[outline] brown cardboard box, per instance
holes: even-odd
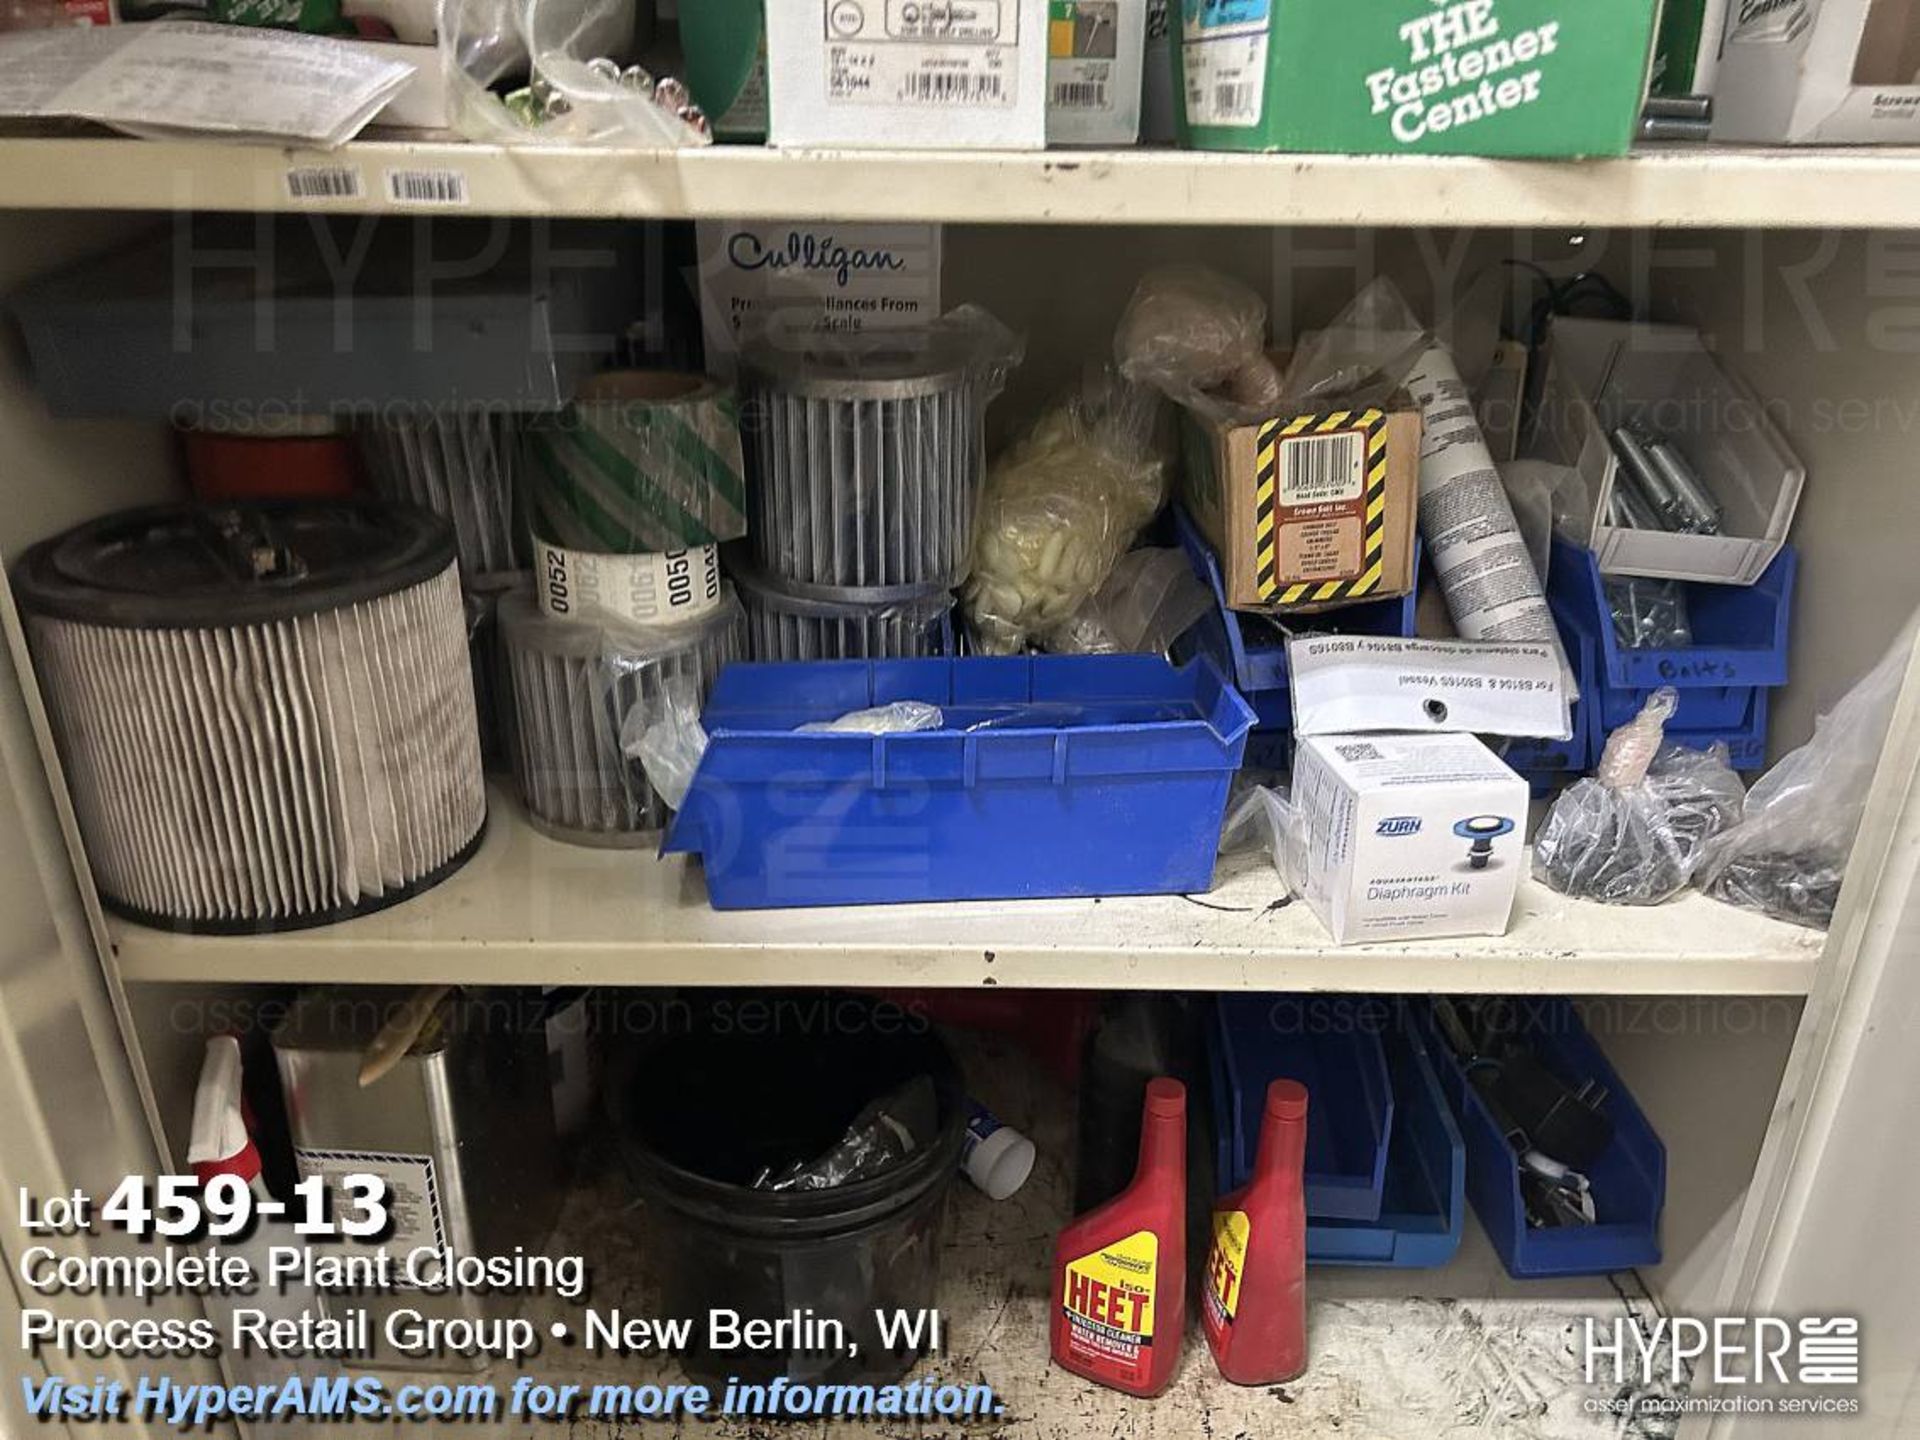
[[[1404,595],[1413,589],[1421,419],[1411,399],[1398,393],[1382,406],[1353,410],[1336,408],[1236,425],[1189,411],[1184,414],[1183,503],[1219,557],[1228,606],[1258,612],[1313,610],[1344,602]]]

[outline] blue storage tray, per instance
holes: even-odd
[[[1537,795],[1557,782],[1588,771],[1598,756],[1595,713],[1599,687],[1597,647],[1588,633],[1565,618],[1559,605],[1552,606],[1563,646],[1581,695],[1570,706],[1571,734],[1565,741],[1524,737],[1509,740],[1503,756],[1507,764],[1530,781]]]
[[[1634,649],[1619,644],[1605,598],[1603,578],[1592,551],[1555,539],[1548,585],[1557,602],[1592,634],[1599,649],[1600,737],[1632,719],[1655,687],[1673,685],[1680,696],[1673,727],[1692,732],[1739,731],[1751,721],[1755,688],[1781,686],[1788,680],[1788,640],[1792,597],[1797,574],[1797,553],[1787,545],[1752,587],[1681,581],[1696,644],[1688,647]]]
[[[1391,1023],[1390,1011],[1378,1001],[1362,997],[1315,995],[1219,996],[1214,1011],[1214,1060],[1220,1095],[1216,1108],[1219,1184],[1223,1193],[1246,1183],[1252,1174],[1268,1085],[1275,1079],[1294,1079],[1306,1085],[1310,1098],[1304,1184],[1308,1217],[1378,1222],[1396,1108],[1382,1040]]]
[[[1467,1145],[1467,1196],[1509,1273],[1517,1278],[1604,1274],[1660,1262],[1659,1228],[1666,1187],[1665,1147],[1567,1001],[1529,998],[1522,1005],[1522,1032],[1532,1038],[1536,1055],[1567,1083],[1595,1079],[1608,1090],[1603,1108],[1614,1127],[1614,1141],[1589,1173],[1598,1221],[1594,1226],[1539,1229],[1528,1227],[1515,1153],[1450,1048],[1435,1030],[1430,1005],[1421,1008],[1425,1040]]]
[[[891,660],[731,665],[717,677],[703,716],[711,741],[662,850],[702,854],[711,904],[720,909],[1060,896],[1203,892],[1210,887],[1228,785],[1241,760],[1253,713],[1211,665],[1201,661],[1176,670],[1159,657],[1124,655]],[[940,730],[888,736],[794,732],[799,725],[903,699],[941,705],[948,725]]]
[[[1253,708],[1258,723],[1249,744],[1248,762],[1272,768],[1284,768],[1290,761],[1292,703],[1284,637],[1276,630],[1260,638],[1249,638],[1249,628],[1262,624],[1257,617],[1245,617],[1228,607],[1218,559],[1207,540],[1183,509],[1175,505],[1172,512],[1177,540],[1188,556],[1197,577],[1210,588],[1214,608],[1175,642],[1174,653],[1179,661],[1205,655],[1225,674]],[[1335,610],[1289,616],[1289,624],[1300,630],[1319,628],[1360,635],[1409,636],[1415,633],[1415,594],[1343,606]],[[1421,556],[1417,546],[1414,571],[1417,585]]]
[[[1668,723],[1666,738],[1673,743],[1703,749],[1720,742],[1728,746],[1730,766],[1740,771],[1764,768],[1771,693],[1767,686],[1734,687],[1732,694],[1740,703],[1736,709],[1722,704],[1720,687],[1678,688],[1680,700],[1674,719]],[[1613,691],[1607,688],[1604,670],[1598,665],[1590,687],[1583,680],[1583,700],[1578,707],[1586,718],[1588,755],[1582,770],[1597,764],[1609,734],[1637,714],[1652,690]],[[1602,645],[1593,630],[1594,618],[1571,601],[1556,594],[1553,608],[1569,644],[1577,634],[1583,647],[1598,654]],[[1730,717],[1719,721],[1699,718],[1702,710],[1691,703],[1698,697],[1706,698],[1705,714]],[[1556,542],[1556,564],[1563,549],[1572,549]],[[1782,551],[1782,560],[1791,556],[1791,549]],[[1611,634],[1611,619],[1605,621]]]
[[[1395,1023],[1385,1042],[1395,1107],[1379,1218],[1375,1222],[1311,1219],[1307,1231],[1307,1256],[1310,1263],[1405,1268],[1432,1268],[1447,1264],[1456,1254],[1462,1237],[1465,1209],[1465,1144],[1407,1001],[1395,1006]]]

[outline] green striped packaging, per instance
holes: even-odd
[[[534,418],[524,429],[532,531],[544,541],[587,553],[626,554],[675,550],[738,539],[746,533],[745,498],[738,406],[732,392],[702,376],[669,372],[611,371],[591,378],[564,410]]]

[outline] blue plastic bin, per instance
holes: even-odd
[[[1392,1025],[1390,1007],[1366,996],[1284,995],[1220,996],[1215,1005],[1213,1055],[1221,1093],[1216,1109],[1219,1183],[1223,1192],[1245,1184],[1252,1174],[1268,1085],[1281,1077],[1302,1082],[1310,1094],[1304,1185],[1308,1217],[1378,1222],[1396,1104],[1382,1040]]]
[[[1227,790],[1253,723],[1252,711],[1209,663],[1197,662],[1177,671],[1159,657],[1125,655],[860,661],[728,666],[717,678],[703,716],[711,741],[662,850],[702,854],[711,904],[721,909],[1062,896],[1202,892],[1210,887]],[[905,699],[941,705],[947,722],[941,730],[889,735],[795,733],[799,725]]]
[[[1172,512],[1177,540],[1188,556],[1197,577],[1207,584],[1214,599],[1213,609],[1174,643],[1173,654],[1182,661],[1203,655],[1228,677],[1254,710],[1258,723],[1249,743],[1247,762],[1267,768],[1284,768],[1291,760],[1292,703],[1284,635],[1255,616],[1244,616],[1228,607],[1218,559],[1207,540],[1183,509],[1175,505]],[[1362,635],[1409,636],[1415,633],[1415,595],[1343,606],[1331,611],[1288,616],[1287,624],[1296,631],[1323,629]],[[1421,557],[1416,547],[1415,564],[1416,590]]]
[[[1537,1057],[1569,1084],[1595,1079],[1608,1091],[1603,1108],[1615,1128],[1612,1145],[1588,1174],[1597,1213],[1596,1225],[1545,1229],[1528,1226],[1515,1152],[1434,1024],[1430,1004],[1422,1009],[1424,1037],[1467,1145],[1467,1197],[1511,1276],[1519,1278],[1604,1274],[1660,1262],[1659,1230],[1666,1189],[1666,1152],[1661,1141],[1578,1017],[1569,1001],[1529,998],[1519,1003],[1523,1033],[1531,1038]]]
[[[1786,684],[1791,603],[1797,572],[1797,553],[1787,545],[1752,587],[1682,581],[1695,643],[1689,647],[1631,648],[1619,644],[1605,598],[1603,577],[1590,550],[1555,539],[1548,583],[1557,610],[1588,631],[1598,648],[1598,704],[1595,755],[1606,734],[1631,720],[1655,688],[1669,684],[1678,690],[1679,704],[1670,729],[1703,741],[1726,738],[1730,745],[1760,737],[1760,752],[1752,763],[1763,763],[1768,690]]]
[[[1597,647],[1587,631],[1573,623],[1557,604],[1554,611],[1562,643],[1581,695],[1570,706],[1571,734],[1565,741],[1523,737],[1508,741],[1502,758],[1528,781],[1536,796],[1589,770],[1598,755],[1598,742],[1595,737],[1595,697],[1598,692]]]
[[[1451,1262],[1461,1242],[1465,1210],[1465,1145],[1407,1001],[1395,1006],[1395,1025],[1384,1038],[1395,1105],[1380,1216],[1374,1222],[1309,1219],[1306,1255],[1310,1263],[1403,1268],[1435,1268]]]

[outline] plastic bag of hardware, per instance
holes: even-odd
[[[897,734],[940,729],[944,724],[944,715],[939,706],[917,701],[898,701],[886,705],[849,712],[830,721],[809,722],[798,727],[798,733],[825,733],[874,735]]]
[[[932,1078],[922,1075],[911,1079],[863,1108],[833,1147],[819,1157],[793,1162],[776,1172],[770,1166],[754,1180],[751,1189],[782,1191],[830,1189],[874,1177],[902,1162],[931,1142],[938,1132],[938,1100]]]
[[[1654,693],[1636,718],[1610,735],[1594,777],[1578,781],[1559,796],[1534,841],[1535,877],[1563,894],[1615,904],[1656,905],[1682,890],[1701,859],[1704,844],[1739,821],[1745,788],[1728,764],[1724,745],[1705,752],[1664,744],[1664,727],[1677,705],[1677,691],[1664,687]]]
[[[1829,926],[1913,647],[1917,617],[1910,619],[1883,658],[1827,713],[1817,718],[1813,738],[1781,759],[1751,787],[1742,823],[1710,843],[1695,882],[1710,895],[1797,924],[1824,930]]]
[[[995,461],[982,497],[971,572],[963,594],[964,611],[983,654],[1014,654],[1067,623],[1104,584],[1138,532],[1166,502],[1171,468],[1169,450],[1161,444],[1159,396],[1106,370],[1090,373],[1078,390],[1043,414],[1030,431]]]
[[[836,592],[828,598],[878,604],[957,587],[967,576],[986,466],[985,413],[1024,353],[1024,342],[985,310],[969,305],[923,327],[845,337],[773,324],[746,350],[741,359],[742,429],[747,467],[747,539],[757,571],[776,583]]]
[[[1179,636],[1213,608],[1211,592],[1194,576],[1191,563],[1183,549],[1147,547],[1129,551],[1119,559],[1105,583],[1065,625],[1041,638],[1042,647],[1056,654],[1163,654]]]
[[[440,45],[448,74],[455,126],[467,139],[505,145],[589,145],[635,149],[678,149],[712,144],[710,126],[681,80],[653,75],[629,62],[636,42],[635,0],[445,0],[440,13]]]
[[[1122,374],[1131,382],[1153,387],[1179,403],[1208,411],[1271,413],[1281,398],[1279,373],[1266,354],[1267,306],[1257,293],[1237,280],[1200,265],[1176,264],[1151,271],[1139,282],[1116,329],[1113,354]]]

